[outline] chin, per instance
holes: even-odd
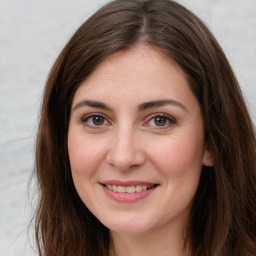
[[[144,228],[142,227],[138,228],[137,226],[125,225],[127,226],[122,225],[121,227],[121,225],[117,225],[117,226],[110,227],[109,230],[116,233],[134,235],[138,235],[147,233],[149,231],[148,228]]]
[[[150,222],[151,224],[147,223],[144,221],[142,222],[137,216],[136,220],[134,220],[126,218],[123,222],[123,220],[115,221],[114,223],[112,219],[112,221],[108,221],[102,222],[109,230],[116,233],[134,234],[144,234],[148,232],[152,227],[152,221]]]

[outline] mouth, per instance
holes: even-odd
[[[126,182],[122,181],[112,180],[110,181],[105,181],[101,183],[100,184],[108,197],[115,201],[122,203],[134,203],[144,199],[145,198],[152,194],[157,188],[161,184],[156,184],[147,182],[139,181],[128,181]]]
[[[128,194],[134,193],[138,193],[144,191],[150,190],[158,186],[158,184],[153,184],[147,185],[143,184],[126,186],[111,184],[102,184],[104,187],[111,191],[119,193],[130,193]]]

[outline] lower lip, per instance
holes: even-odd
[[[107,196],[116,201],[121,202],[136,202],[143,199],[144,198],[148,196],[152,193],[154,192],[157,187],[154,187],[148,190],[143,191],[134,193],[123,193],[115,192],[111,190],[110,190],[104,186],[102,186],[104,190],[107,195]]]

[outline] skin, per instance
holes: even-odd
[[[110,255],[158,255],[161,247],[161,255],[180,255],[183,247],[183,237],[190,213],[192,202],[198,186],[202,165],[208,166],[212,165],[211,155],[205,146],[203,121],[199,104],[191,90],[185,75],[181,69],[172,59],[168,58],[157,49],[147,46],[138,46],[128,50],[109,57],[80,85],[74,96],[71,112],[68,137],[68,147],[73,180],[78,193],[85,204],[100,221],[110,229],[111,240],[110,249]],[[102,183],[110,180],[148,182],[158,185],[149,195],[135,202],[121,202],[114,200],[108,196]]]

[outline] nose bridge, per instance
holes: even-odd
[[[143,150],[140,144],[139,133],[136,128],[131,125],[121,125],[117,127],[117,128],[114,134],[107,157],[107,161],[114,166],[119,170],[128,170],[132,167],[138,166],[143,164],[145,160],[145,156],[144,155]]]

